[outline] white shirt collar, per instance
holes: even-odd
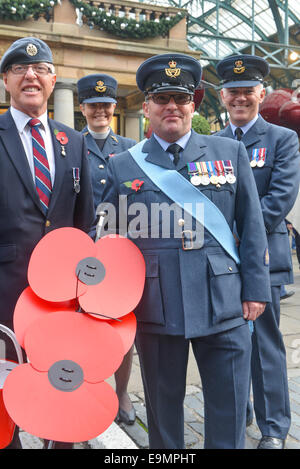
[[[20,111],[12,106],[10,108],[11,114],[13,118],[19,132],[19,134],[23,132],[28,122],[32,117]],[[40,116],[39,117],[39,121],[40,120],[45,130],[47,128],[48,124],[48,119],[47,110],[45,113]]]
[[[177,143],[178,144],[184,149],[191,135],[191,129],[189,132],[175,142],[171,142],[173,143]],[[172,144],[169,142],[167,142],[159,137],[158,135],[154,133],[154,136],[158,142],[166,152],[167,150],[167,148]]]
[[[247,134],[246,133],[254,124],[258,118],[258,115],[256,115],[253,119],[246,124],[246,125],[238,127],[243,131],[243,134]],[[235,129],[239,126],[234,125],[230,120],[230,124],[232,131],[233,135],[235,135]]]

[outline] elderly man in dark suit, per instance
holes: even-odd
[[[201,79],[201,67],[197,59],[183,54],[170,53],[151,57],[141,64],[137,72],[137,85],[145,93],[144,114],[149,118],[153,133],[150,139],[140,143],[108,162],[108,183],[105,190],[103,208],[107,210],[108,229],[113,230],[113,220],[115,215],[116,228],[127,233],[142,251],[146,262],[146,282],[143,297],[135,312],[138,320],[136,344],[141,366],[147,411],[150,448],[179,449],[184,447],[184,416],[183,407],[189,346],[192,346],[202,380],[205,403],[205,448],[244,448],[246,422],[246,407],[249,383],[251,341],[247,320],[254,320],[263,312],[266,302],[270,300],[267,243],[259,201],[245,148],[237,142],[197,134],[191,130],[191,121],[194,109],[193,95]],[[241,241],[238,253],[232,231],[235,222]]]
[[[62,227],[75,227],[88,232],[95,221],[92,189],[84,139],[81,134],[58,122],[48,119],[47,112],[47,102],[54,88],[56,79],[51,51],[45,42],[33,37],[25,37],[14,42],[1,58],[0,68],[6,89],[10,96],[11,105],[8,111],[0,117],[0,216],[1,220],[0,233],[0,295],[1,299],[0,312],[1,323],[12,329],[14,308],[20,294],[27,285],[27,268],[32,251],[43,236],[50,231]],[[8,341],[6,358],[13,358],[10,354]]]
[[[268,123],[259,114],[259,106],[265,95],[263,80],[269,73],[269,64],[261,57],[246,55],[229,56],[217,64],[217,71],[222,83],[221,98],[230,116],[230,122],[227,128],[215,135],[239,140],[245,145],[259,195],[268,242],[270,258],[270,276],[272,288],[272,303],[268,304],[264,313],[255,323],[252,338],[253,347],[252,358],[252,382],[256,419],[262,434],[258,449],[283,449],[290,424],[290,413],[285,348],[279,327],[280,313],[280,286],[293,283],[292,261],[285,218],[292,208],[298,193],[300,171],[299,144],[295,131]],[[250,413],[250,404],[247,411]],[[256,236],[256,242],[260,242]]]

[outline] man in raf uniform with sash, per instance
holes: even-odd
[[[88,150],[88,156],[94,196],[94,205],[96,210],[101,201],[104,188],[107,182],[107,164],[109,159],[133,146],[136,142],[129,138],[123,137],[114,133],[110,126],[113,117],[117,102],[117,80],[111,76],[104,74],[93,74],[84,77],[79,80],[77,84],[80,107],[83,115],[86,119],[88,125],[81,131],[84,135]],[[131,403],[129,396],[127,392],[127,387],[130,376],[133,356],[133,346],[125,356],[123,361],[120,367],[115,374],[116,386],[116,392],[118,396],[120,406],[118,414],[118,419],[128,424],[133,424],[135,420],[135,410]]]
[[[269,65],[263,58],[249,55],[239,55],[226,58],[217,64],[217,72],[222,81],[221,98],[230,116],[230,122],[227,128],[215,135],[240,140],[245,145],[259,195],[268,242],[270,258],[270,276],[272,288],[272,302],[268,304],[263,315],[255,322],[252,337],[253,350],[252,355],[252,382],[256,419],[262,434],[258,449],[283,449],[290,424],[290,414],[285,349],[279,326],[280,312],[280,286],[293,283],[292,261],[285,218],[293,206],[298,193],[299,179],[299,145],[297,135],[294,131],[268,123],[259,115],[259,106],[265,95],[263,80],[269,73]],[[250,425],[252,408],[249,400],[247,419]],[[260,244],[260,238],[255,233],[256,243]]]
[[[115,210],[117,222],[127,216],[127,234],[143,253],[146,265],[146,283],[142,299],[135,311],[138,323],[136,345],[140,360],[147,412],[150,448],[169,449],[184,449],[184,417],[183,406],[189,348],[191,343],[201,377],[205,402],[205,448],[244,448],[246,409],[249,385],[251,338],[247,320],[254,320],[263,312],[266,302],[270,301],[270,291],[267,258],[267,243],[259,201],[245,148],[238,142],[199,135],[191,130],[191,121],[194,110],[193,96],[201,78],[201,66],[195,58],[182,54],[171,53],[150,57],[137,70],[137,85],[145,95],[144,115],[149,118],[153,133],[150,139],[140,143],[108,162],[108,182],[103,195],[109,230],[114,229],[110,222]],[[238,253],[232,233],[234,222],[241,240]],[[135,212],[143,213],[144,208],[149,217],[139,216],[136,224]],[[202,240],[197,236],[196,227],[199,231],[202,226]],[[166,206],[178,208],[166,213]],[[169,219],[169,233],[163,224]]]

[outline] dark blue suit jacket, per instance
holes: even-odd
[[[9,110],[4,114],[0,116],[0,299],[0,320],[6,321],[12,319],[15,304],[20,294],[27,285],[27,269],[30,256],[35,246],[46,233],[60,227],[75,227],[88,232],[95,220],[93,204],[93,197],[84,139],[80,133],[58,122],[49,120],[49,124],[53,137],[53,146],[55,154],[55,179],[47,217],[43,214],[25,152],[12,116]],[[54,134],[55,129],[65,132],[70,141],[65,146],[66,156],[61,155],[61,146]],[[80,178],[80,191],[78,195],[74,190],[73,167],[79,168]]]
[[[266,148],[266,157],[265,164],[262,168],[256,167],[252,169],[261,203],[262,211],[269,245],[271,282],[272,286],[293,283],[292,261],[287,230],[284,219],[294,205],[298,192],[300,173],[299,141],[296,133],[289,129],[271,124],[259,116],[256,122],[243,137],[242,141],[248,153],[249,160],[251,160],[253,148]],[[214,135],[234,139],[231,127],[230,126]]]
[[[182,249],[181,239],[174,235],[178,226],[178,214],[171,215],[170,236],[165,236],[160,232],[158,236],[153,236],[153,229],[162,228],[162,220],[157,221],[151,218],[151,207],[155,204],[172,204],[171,200],[163,193],[139,167],[128,151],[110,159],[108,166],[108,183],[103,194],[104,206],[113,219],[115,206],[117,218],[117,228],[121,229],[127,217],[128,235],[142,251],[146,262],[146,284],[142,299],[136,310],[139,330],[163,334],[184,335],[188,338],[198,337],[220,332],[240,325],[245,322],[242,316],[242,301],[270,301],[269,269],[265,261],[267,242],[261,210],[253,176],[248,161],[248,157],[243,145],[231,140],[204,136],[193,132],[176,168],[188,180],[187,162],[231,159],[237,180],[234,184],[227,183],[218,187],[212,184],[196,186],[221,210],[232,230],[235,222],[241,240],[239,251],[241,262],[240,268],[235,263],[208,231],[204,231],[204,246],[200,249],[186,251]],[[166,169],[175,169],[169,157],[153,136],[144,144],[143,151],[148,154],[147,160]],[[131,187],[129,183],[137,179],[143,182],[138,191]],[[149,217],[139,217],[139,211],[146,207]]]

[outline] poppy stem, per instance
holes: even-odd
[[[117,321],[122,322],[122,320],[101,314],[100,313],[88,312],[85,311],[80,308],[81,310],[79,312],[92,315],[99,316],[103,317],[108,319]]]

